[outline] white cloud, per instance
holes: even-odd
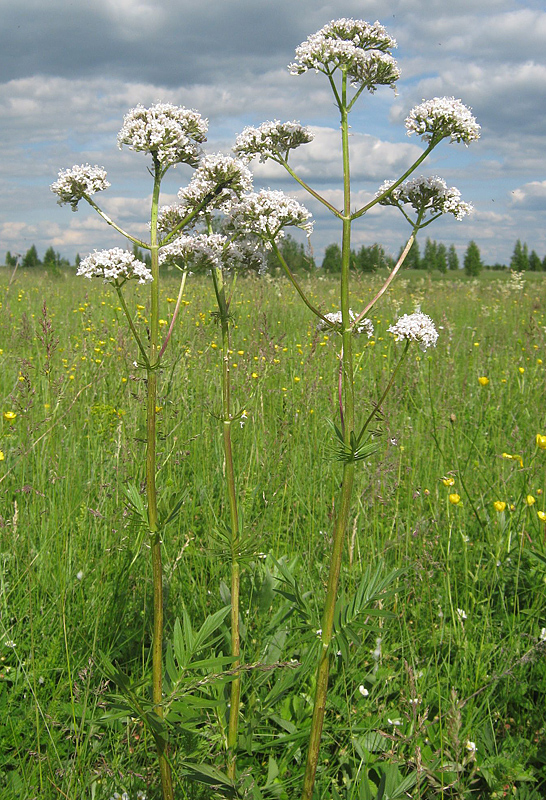
[[[535,181],[525,184],[511,192],[511,196],[512,204],[521,208],[537,210],[546,210],[546,180],[544,181]]]

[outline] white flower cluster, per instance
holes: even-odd
[[[59,171],[59,175],[58,180],[51,185],[51,191],[55,193],[59,196],[58,205],[69,203],[76,212],[78,203],[84,196],[89,196],[110,187],[110,183],[106,179],[107,172],[101,167],[86,164],[74,166],[70,169]]]
[[[258,128],[247,126],[237,138],[233,149],[236,154],[248,161],[260,154],[260,161],[264,162],[269,158],[275,159],[279,154],[286,159],[288,155],[288,151],[313,140],[315,135],[306,127],[295,121],[282,123],[278,120],[263,122]]]
[[[253,186],[251,171],[240,160],[223,154],[218,153],[205,156],[201,161],[194,174],[188,186],[179,191],[178,197],[182,206],[190,210],[202,203],[208,195],[215,195],[214,199],[207,205],[207,209],[218,208],[228,202],[241,197],[242,193],[251,191]]]
[[[124,117],[123,124],[117,138],[118,146],[128,145],[132,150],[152,153],[157,159],[163,169],[177,163],[188,163],[193,165],[197,163],[201,153],[199,144],[205,141],[209,123],[195,110],[163,103],[159,103],[146,108],[139,104]]]
[[[299,202],[280,191],[262,190],[258,193],[252,193],[242,198],[238,203],[234,203],[231,209],[231,216],[234,224],[244,231],[257,235],[265,241],[266,247],[284,236],[283,227],[294,226],[302,229],[310,236],[313,229],[310,212]]]
[[[394,335],[397,341],[406,340],[418,342],[423,351],[431,346],[435,346],[438,338],[438,333],[432,320],[428,315],[419,311],[411,314],[405,314],[393,325],[388,328],[388,331]]]
[[[461,200],[461,192],[455,187],[448,188],[444,180],[437,176],[419,176],[407,180],[395,188],[378,203],[382,205],[389,205],[400,206],[404,204],[410,204],[417,213],[427,212],[431,214],[444,213],[452,213],[458,221],[462,219],[473,211],[473,206]],[[383,195],[395,181],[385,181],[376,193],[376,197]]]
[[[210,269],[215,266],[220,266],[223,255],[228,241],[225,236],[218,234],[199,234],[194,236],[182,235],[172,243],[167,245],[160,250],[159,257],[160,264],[172,262],[170,263],[182,264],[183,268],[202,269]]]
[[[450,135],[452,141],[468,143],[479,138],[481,128],[472,114],[471,109],[463,104],[460,99],[452,97],[435,97],[416,106],[411,110],[405,121],[408,136],[415,132],[425,141],[440,140]]]
[[[161,206],[158,210],[158,220],[157,222],[160,235],[164,236],[172,231],[183,221],[190,211],[191,210],[179,204]]]
[[[119,285],[127,280],[136,279],[142,284],[153,280],[152,273],[148,267],[131,253],[116,247],[109,250],[95,251],[80,262],[77,272],[78,276],[89,278],[100,277],[106,282]]]
[[[360,320],[353,330],[354,333],[361,334],[367,334],[368,338],[372,337],[374,333],[374,327],[372,321],[365,317]],[[333,323],[336,328],[340,329],[342,324],[342,311],[338,311],[325,314],[326,319]],[[324,320],[320,320],[317,326],[317,330],[331,330],[331,328]],[[351,322],[357,318],[357,314],[350,309],[349,310],[349,315]]]
[[[301,74],[311,69],[330,75],[337,67],[346,70],[353,86],[363,85],[373,93],[379,84],[393,86],[400,75],[396,62],[389,51],[397,46],[396,40],[390,36],[379,22],[372,24],[360,20],[342,18],[329,23],[296,48],[296,61],[289,65],[290,74]]]

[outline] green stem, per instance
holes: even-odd
[[[147,438],[146,461],[146,485],[149,529],[151,542],[153,593],[152,687],[152,696],[155,712],[161,720],[163,716],[162,698],[163,694],[162,663],[163,637],[163,576],[161,547],[162,545],[158,519],[156,481],[156,425],[157,375],[159,328],[159,266],[157,236],[157,222],[161,176],[159,165],[154,163],[154,183],[151,212],[151,238],[150,243],[152,280],[150,288],[151,298],[150,343],[147,371]],[[163,738],[156,737],[163,800],[173,800],[172,774]]]
[[[144,365],[148,368],[150,367],[150,363],[148,357],[138,333],[122,293],[122,287],[116,284],[114,284],[119,300],[121,304],[134,338],[143,357]]]
[[[298,176],[288,163],[286,159],[279,154],[278,157],[278,161],[288,172],[305,190],[326,207],[336,216],[340,219],[343,219],[343,216],[336,208]]]
[[[309,301],[288,265],[275,241],[271,240],[273,250],[287,276],[307,307],[318,317],[324,321],[330,328],[334,329],[336,326],[325,316]]]
[[[354,462],[344,463],[341,489],[334,530],[333,548],[331,555],[327,590],[323,614],[321,635],[322,645],[316,677],[316,689],[302,793],[302,800],[312,800],[326,706],[330,663],[330,646],[333,634],[335,605],[338,592],[343,547],[350,511],[355,466]],[[343,349],[342,353],[344,412],[344,441],[349,446],[351,433],[354,429],[354,373],[352,351],[352,326],[349,311],[349,280],[351,228],[350,211],[351,194],[350,183],[348,127],[347,96],[347,75],[343,70],[340,105],[343,155],[344,201],[341,278],[341,304]]]
[[[104,219],[107,224],[111,226],[129,240],[138,246],[148,250],[151,245],[132,236],[116,224],[110,217],[106,215],[94,201],[88,196],[84,195],[85,199],[94,210]]]
[[[397,364],[385,389],[379,400],[364,423],[357,437],[357,446],[361,441],[363,436],[368,426],[380,409],[387,395],[392,387],[394,380],[405,357],[408,351],[410,342],[407,339],[406,341],[403,353]]]
[[[231,654],[233,658],[232,669],[237,670],[240,665],[240,640],[239,617],[240,577],[239,550],[239,523],[231,435],[231,395],[229,357],[230,342],[229,333],[229,303],[226,297],[222,269],[217,267],[212,270],[213,283],[218,306],[222,336],[222,394],[223,416],[223,436],[226,482],[230,514],[231,540]],[[230,708],[227,741],[228,752],[227,773],[232,780],[236,780],[236,765],[241,687],[240,672],[237,672],[231,683],[230,696]]]

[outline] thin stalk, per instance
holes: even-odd
[[[350,512],[355,466],[354,461],[344,462],[340,497],[336,516],[327,590],[322,620],[321,640],[322,644],[316,678],[316,689],[302,793],[302,800],[312,800],[320,749],[327,697],[330,665],[330,646],[333,634],[335,605],[338,591],[343,548]],[[350,179],[347,100],[347,75],[345,70],[342,75],[341,100],[340,104],[343,158],[344,194],[344,211],[342,245],[341,286],[342,337],[342,365],[344,412],[344,439],[346,444],[350,445],[350,436],[354,429],[354,374],[352,350],[352,326],[349,311],[349,279],[351,230],[350,207],[351,198]]]
[[[150,341],[147,371],[147,436],[146,459],[146,486],[149,530],[151,543],[153,594],[152,686],[152,696],[155,712],[161,720],[163,716],[162,698],[163,694],[162,663],[163,637],[163,576],[161,548],[162,544],[158,520],[156,480],[156,421],[157,381],[159,324],[159,265],[157,237],[157,222],[161,176],[158,163],[154,163],[154,183],[151,212],[151,237],[150,241],[152,281],[150,286],[151,298]],[[171,769],[164,740],[155,736],[158,755],[163,800],[174,800]]]
[[[171,337],[178,314],[183,294],[188,273],[188,271],[184,270],[178,295],[175,307],[166,337],[158,354],[158,362],[161,359]]]
[[[134,338],[143,357],[144,365],[148,368],[151,366],[148,358],[148,355],[145,350],[126,303],[120,285],[114,284],[119,300],[121,304]]]
[[[377,403],[362,426],[357,438],[357,443],[359,445],[368,426],[380,409],[393,384],[400,367],[405,358],[409,348],[410,341],[406,340],[403,353],[397,364],[385,389]]]
[[[278,158],[279,162],[288,172],[306,191],[327,208],[336,216],[340,219],[343,219],[343,214],[339,212],[336,208],[298,176],[290,166],[285,158],[279,155]]]
[[[125,237],[136,245],[145,249],[150,249],[150,244],[132,236],[115,223],[109,216],[105,214],[95,202],[88,196],[84,195],[85,199],[94,210],[104,219],[107,224],[111,226]]]
[[[310,302],[304,292],[288,265],[275,241],[271,240],[273,250],[287,276],[307,307],[318,317],[324,321],[328,326],[328,327],[333,329],[337,327]]]
[[[231,575],[231,654],[233,658],[232,669],[236,671],[230,687],[230,708],[227,739],[228,754],[227,773],[232,780],[236,780],[236,766],[241,686],[241,676],[238,670],[240,663],[240,637],[239,620],[240,576],[239,549],[239,521],[231,436],[231,395],[229,357],[230,342],[229,329],[229,303],[226,298],[222,269],[217,267],[212,270],[213,283],[218,306],[222,337],[222,394],[223,416],[223,436],[226,482],[230,515]]]

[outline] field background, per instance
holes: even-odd
[[[369,567],[384,576],[399,568],[386,618],[372,617],[335,666],[316,798],[367,798],[384,770],[388,772],[390,798],[546,797],[545,689],[546,561],[545,523],[546,451],[536,447],[536,434],[546,435],[546,287],[542,275],[526,275],[522,289],[506,273],[483,273],[478,279],[405,271],[374,312],[375,337],[359,340],[357,399],[363,418],[379,397],[401,350],[386,329],[397,317],[418,307],[433,318],[441,334],[435,350],[412,349],[382,409],[380,451],[359,467],[342,580],[349,595]],[[38,270],[20,271],[10,287],[8,269],[0,273],[0,682],[0,791],[2,798],[111,798],[115,791],[158,796],[152,742],[137,718],[116,708],[115,687],[105,679],[101,652],[137,682],[150,674],[151,569],[124,491],[131,484],[144,488],[145,372],[134,365],[137,352],[110,287],[64,274],[56,278]],[[236,469],[248,549],[242,589],[244,663],[265,665],[297,659],[302,666],[249,670],[244,679],[241,770],[247,769],[269,797],[297,797],[304,736],[312,708],[312,627],[318,628],[330,546],[333,504],[340,472],[327,419],[337,420],[337,335],[318,332],[314,321],[282,277],[239,278],[234,299],[232,370],[234,403],[249,419],[233,428]],[[202,277],[189,279],[183,307],[160,377],[159,487],[167,506],[183,498],[180,515],[164,531],[168,638],[185,610],[195,628],[229,601],[227,561],[222,552],[222,527],[227,517],[222,467],[219,331],[210,313],[215,307],[211,283]],[[225,683],[195,692],[211,701],[172,729],[181,758],[224,766]],[[281,567],[291,571],[316,621],[305,628],[297,614],[287,614],[278,587]],[[338,310],[336,278],[301,277],[315,303],[325,311]],[[381,284],[379,274],[354,278],[352,308],[358,310]],[[162,287],[163,332],[178,292],[175,277],[166,274]],[[149,308],[146,289],[126,293],[143,332]],[[180,798],[211,797],[210,792],[183,778]],[[228,649],[222,637],[212,645],[217,653]],[[420,789],[409,784],[419,774]]]

